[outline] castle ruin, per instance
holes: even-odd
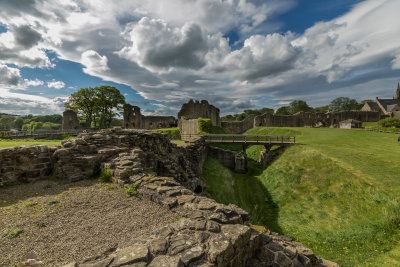
[[[133,106],[129,104],[124,104],[124,127],[128,129],[146,129],[150,130],[155,129],[177,127],[177,121],[175,117],[171,116],[145,116],[141,114],[140,107],[137,106]]]

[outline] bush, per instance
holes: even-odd
[[[139,187],[139,183],[133,183],[135,184],[131,184],[127,189],[125,189],[126,196],[129,197],[135,195],[139,194],[138,193],[137,188]]]
[[[199,134],[208,134],[212,132],[213,128],[213,127],[212,123],[210,119],[200,118],[198,118],[198,126]]]
[[[112,176],[110,171],[107,167],[106,169],[104,169],[101,173],[100,177],[98,178],[99,182],[103,183],[107,183],[111,182],[111,178]]]
[[[378,123],[379,126],[384,127],[389,127],[400,128],[400,119],[394,118],[385,118],[387,119],[380,120]]]
[[[171,128],[157,129],[153,130],[153,132],[157,132],[167,134],[169,138],[173,140],[177,140],[181,139],[179,128],[175,127],[177,128]]]

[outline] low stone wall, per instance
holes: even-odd
[[[236,122],[222,122],[222,127],[226,128],[235,134],[240,134],[254,127],[306,127],[338,127],[339,122],[350,119],[358,120],[362,122],[378,122],[381,118],[380,112],[368,111],[343,111],[339,112],[320,113],[300,112],[294,115],[276,115],[268,113],[257,116],[250,116],[242,121]]]
[[[222,127],[228,129],[231,133],[236,134],[240,134],[254,127],[254,120],[256,116],[255,115],[251,115],[241,121],[233,121],[227,122],[225,121],[221,123]]]
[[[229,150],[222,149],[217,147],[209,146],[207,150],[207,155],[212,157],[218,160],[222,165],[226,167],[242,173],[246,172],[247,168],[247,157],[244,153],[240,153]]]
[[[53,166],[52,155],[57,148],[55,147],[48,147],[44,145],[37,145],[33,146],[24,146],[0,149],[0,184],[6,185],[24,182],[29,182],[45,178],[52,174]]]

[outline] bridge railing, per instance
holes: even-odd
[[[262,144],[269,143],[284,143],[286,144],[291,143],[295,144],[295,136],[288,136],[266,135],[241,135],[219,134],[211,134],[209,135],[204,135],[205,141],[211,143],[215,142],[219,142],[224,143],[222,142],[236,143],[234,142],[241,143],[258,143]]]

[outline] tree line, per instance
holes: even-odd
[[[244,111],[243,113],[231,115],[227,115],[221,118],[224,121],[240,121],[244,119],[250,115],[261,115],[267,113],[278,115],[293,115],[299,112],[325,113],[331,111],[340,111],[359,110],[363,107],[366,102],[372,102],[372,100],[364,100],[358,103],[355,99],[351,99],[347,97],[338,97],[331,101],[329,105],[322,106],[314,108],[309,106],[304,100],[296,100],[292,101],[289,105],[280,107],[276,110],[269,108],[257,109],[253,110],[249,109]]]

